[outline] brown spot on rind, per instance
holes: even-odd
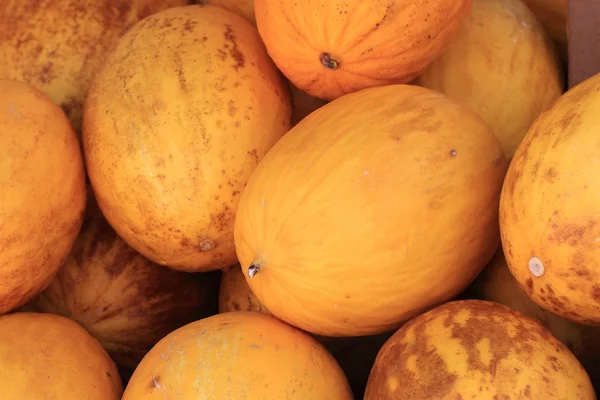
[[[203,239],[199,244],[198,249],[203,252],[206,252],[211,250],[215,248],[215,242],[209,239]]]
[[[326,52],[324,52],[320,54],[319,59],[324,68],[328,68],[326,69],[334,70],[338,68],[341,62],[333,58],[331,54]]]
[[[233,28],[229,24],[225,24],[225,31],[224,36],[225,40],[230,43],[226,47],[229,51],[230,56],[232,57],[235,63],[232,67],[237,71],[245,66],[245,57],[240,51],[237,44],[236,38],[234,34]]]
[[[158,385],[159,387],[160,375],[156,375],[151,379],[149,387],[152,389],[157,387]]]

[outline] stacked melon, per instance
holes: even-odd
[[[144,399],[442,399],[475,398],[596,399],[590,376],[600,306],[595,265],[597,240],[594,164],[597,157],[594,131],[598,76],[564,94],[562,61],[541,19],[546,8],[529,8],[523,0],[349,1],[216,0],[198,1],[139,0],[131,2],[91,0],[83,9],[74,0],[63,0],[36,6],[30,0],[0,4],[0,17],[14,22],[0,29],[0,48],[7,60],[0,68],[0,220],[0,365],[2,369],[3,399],[43,398]]]

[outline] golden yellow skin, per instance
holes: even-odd
[[[261,312],[267,314],[271,314],[266,308],[257,298],[251,290],[247,282],[239,264],[237,264],[222,272],[219,294],[219,312],[246,311],[250,311]]]
[[[596,167],[600,154],[600,145],[597,139],[600,116],[597,112],[597,106],[600,102],[600,73],[571,89],[537,119],[516,152],[507,174],[502,193],[500,208],[500,223],[504,253],[511,272],[533,300],[541,307],[572,321],[587,324],[600,324],[600,204],[597,199],[600,188]]]
[[[346,378],[333,357],[311,336],[271,316],[255,312],[229,312],[215,315],[189,324],[169,334],[156,345],[141,362],[131,378],[122,400],[162,400],[166,398],[182,400],[213,399],[232,399],[257,400],[274,399],[297,400],[351,400],[352,396]]]
[[[68,256],[82,224],[86,200],[85,174],[81,152],[76,135],[62,110],[47,96],[27,84],[10,80],[0,79],[0,314],[6,313],[30,300],[47,286]]]
[[[567,61],[568,53],[567,20],[567,0],[523,0],[533,12],[549,34],[554,40],[563,59]]]
[[[466,300],[447,303],[413,319],[400,328],[384,345],[380,350],[370,374],[364,400],[403,400],[510,399],[595,400],[596,396],[587,373],[572,353],[538,322],[499,303],[475,300]]]
[[[442,54],[446,46],[461,26],[471,6],[471,0],[430,0],[426,1],[404,0],[323,0],[301,1],[277,0],[255,0],[255,16],[259,32],[271,57],[282,72],[295,86],[313,96],[328,100],[365,88],[396,83],[408,83],[416,77],[433,61]]]
[[[3,400],[46,400],[50,399],[79,400],[120,400],[123,392],[122,382],[115,365],[101,345],[80,325],[66,318],[51,314],[19,312],[0,316],[0,382]]]
[[[99,69],[108,53],[122,34],[126,32],[136,21],[165,8],[189,4],[189,0],[1,0],[0,5],[0,13],[2,20],[0,27],[0,77],[11,78],[27,82],[48,95],[64,110],[78,133],[80,129],[84,101],[94,73]]]
[[[394,85],[367,89],[344,96],[326,105],[310,115],[293,128],[275,145],[255,170],[242,196],[236,220],[235,241],[239,260],[251,288],[259,300],[277,317],[304,330],[323,336],[353,336],[375,334],[396,328],[404,321],[432,306],[448,300],[466,288],[491,258],[499,244],[498,219],[498,201],[507,163],[500,146],[490,129],[473,111],[450,100],[441,94],[418,86]],[[249,271],[258,271],[252,279],[248,276]]]
[[[134,369],[149,349],[167,334],[187,323],[217,313],[217,290],[218,280],[211,274],[187,274],[158,265],[146,259],[120,239],[102,216],[92,198],[88,202],[87,213],[83,226],[70,255],[50,285],[26,306],[32,310],[58,314],[77,321],[100,342],[119,366]]]
[[[443,93],[456,100],[466,103],[490,125],[501,144],[507,158],[511,159],[518,145],[535,119],[548,105],[564,92],[562,71],[552,43],[533,14],[521,0],[473,0],[471,11],[467,19],[442,56],[432,63],[418,79],[417,84]]]
[[[92,85],[86,105],[83,126],[83,142],[88,174],[101,210],[115,230],[129,245],[154,262],[180,270],[196,272],[225,268],[237,262],[233,239],[233,223],[240,194],[254,168],[274,143],[289,129],[291,110],[289,95],[280,75],[267,54],[255,28],[243,18],[220,7],[193,5],[166,10],[148,17],[125,34]]]

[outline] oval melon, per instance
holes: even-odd
[[[600,117],[596,110],[600,104],[600,73],[572,88],[537,118],[519,147],[512,161],[503,186],[500,208],[500,224],[504,254],[511,272],[535,303],[560,316],[578,323],[600,325],[600,203],[598,199],[600,184],[596,170],[600,165],[600,143],[597,136]]]
[[[473,111],[450,100],[441,94],[418,86],[392,85],[370,88],[341,97],[314,112],[289,131],[271,150],[255,170],[241,197],[235,227],[235,240],[238,257],[252,291],[272,314],[297,327],[322,336],[357,336],[381,333],[398,327],[402,322],[426,309],[450,299],[466,288],[491,258],[499,244],[498,219],[498,201],[507,163],[499,143],[487,125]]]
[[[82,224],[86,200],[85,174],[81,152],[76,135],[64,113],[49,97],[26,83],[0,78],[0,315],[23,305],[46,287],[68,256]]]
[[[141,21],[123,36],[92,85],[86,104],[83,126],[83,143],[89,177],[100,208],[113,228],[128,244],[150,260],[174,269],[195,272],[225,268],[237,262],[233,239],[233,224],[240,195],[253,169],[267,151],[289,128],[291,115],[289,94],[278,71],[268,56],[255,28],[245,19],[228,10],[213,6],[192,5],[164,10]]]
[[[116,42],[133,24],[151,14],[166,8],[188,4],[190,0],[91,0],[82,2],[81,0],[1,0],[0,5],[0,13],[2,20],[0,27],[0,53],[2,57],[0,68],[0,77],[10,78],[26,82],[50,96],[65,112],[78,133],[80,129],[84,100],[93,76],[100,67]]]
[[[551,41],[533,14],[521,0],[473,0],[471,11],[467,19],[442,56],[435,60],[418,79],[419,85],[442,92],[451,98],[469,105],[490,125],[501,144],[507,158],[511,159],[518,145],[537,116],[563,93],[563,79],[561,67]]]
[[[314,0],[310,1],[266,0],[254,0],[255,14],[258,29],[270,55],[281,71],[295,86],[313,96],[328,100],[365,88],[395,83],[408,83],[416,77],[433,61],[442,54],[446,46],[461,26],[471,6],[471,0],[430,0],[425,2],[414,0]]]
[[[115,364],[99,343],[80,325],[66,318],[51,314],[18,312],[0,316],[0,382],[3,400],[83,399],[90,400],[120,400],[123,392],[123,386]]]
[[[379,352],[369,377],[364,400],[376,400],[409,399],[420,400],[493,399],[510,399],[595,400],[596,396],[587,373],[572,353],[538,322],[499,303],[475,300],[449,302],[414,318],[399,329],[384,345]]]
[[[212,274],[191,274],[177,271],[152,263],[126,244],[114,231],[100,213],[94,200],[90,197],[84,224],[68,259],[48,288],[27,305],[38,311],[58,314],[77,321],[101,343],[120,367],[133,369],[152,346],[172,331],[188,323],[217,312],[217,281]]]
[[[271,316],[256,312],[229,312],[206,318],[187,325],[166,336],[144,358],[132,376],[122,400],[151,400],[174,396],[179,400],[214,399],[228,399],[349,400],[353,398],[346,378],[333,357],[311,336]]]

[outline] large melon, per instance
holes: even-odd
[[[400,328],[384,345],[378,354],[369,378],[364,400],[433,400],[482,399],[597,400],[587,373],[572,353],[546,329],[536,321],[498,303],[475,300],[466,300],[447,303],[413,319]]]
[[[58,314],[77,321],[97,339],[120,367],[133,370],[151,347],[172,331],[188,323],[217,312],[217,290],[218,280],[211,274],[191,274],[173,270],[151,262],[138,253],[119,238],[100,213],[94,201],[90,198],[84,224],[68,259],[48,288],[27,305],[29,309]]]
[[[600,204],[599,200],[600,182],[597,171],[600,166],[600,142],[598,138],[600,95],[600,73],[569,90],[535,121],[514,156],[504,183],[500,207],[500,223],[503,250],[511,272],[535,303],[547,310],[578,323],[600,325]]]
[[[237,262],[233,240],[233,223],[240,194],[254,168],[266,152],[289,129],[291,110],[288,88],[267,54],[255,28],[245,19],[228,10],[213,6],[193,5],[168,9],[144,19],[123,36],[92,85],[86,104],[83,127],[83,143],[89,177],[100,208],[119,236],[148,259],[178,270],[197,271],[217,270]]]
[[[103,348],[83,327],[68,319],[57,315],[36,313],[19,312],[0,316],[0,376],[1,400],[43,400],[50,399],[120,400],[123,392],[123,385],[115,364]]]
[[[86,200],[85,174],[81,152],[76,135],[63,111],[47,96],[27,84],[11,80],[0,79],[0,314],[5,313],[27,302],[46,287],[68,256],[82,224]]]
[[[258,29],[270,55],[283,74],[297,87],[313,96],[328,100],[365,88],[395,83],[408,83],[418,76],[429,64],[441,55],[464,21],[471,6],[471,0],[323,0],[301,1],[277,0],[254,0],[255,16]]]
[[[0,67],[0,76],[24,81],[50,96],[54,102],[63,108],[77,132],[80,128],[84,100],[92,78],[120,36],[124,33],[136,22],[151,14],[166,8],[189,4],[189,0],[1,0],[0,5],[0,53],[2,60]]]
[[[159,400],[175,397],[179,400],[224,399],[349,400],[353,398],[346,378],[333,357],[311,336],[271,316],[256,312],[232,312],[220,314],[191,323],[169,334],[152,349],[136,369],[124,393],[123,400]]]
[[[473,0],[471,12],[457,35],[452,41],[442,56],[435,60],[418,79],[418,84],[441,92],[456,100],[466,103],[478,113],[492,128],[499,140],[508,159],[512,158],[514,152],[536,117],[563,93],[563,79],[561,66],[552,43],[534,15],[521,0]]]
[[[399,326],[403,321],[458,294],[471,282],[491,258],[499,244],[498,219],[498,201],[507,163],[499,143],[487,125],[473,111],[450,100],[441,94],[418,86],[392,85],[367,89],[344,96],[317,110],[293,128],[273,147],[254,172],[242,196],[236,220],[235,241],[240,263],[253,292],[272,314],[307,331],[324,336],[355,336],[381,333]]]

